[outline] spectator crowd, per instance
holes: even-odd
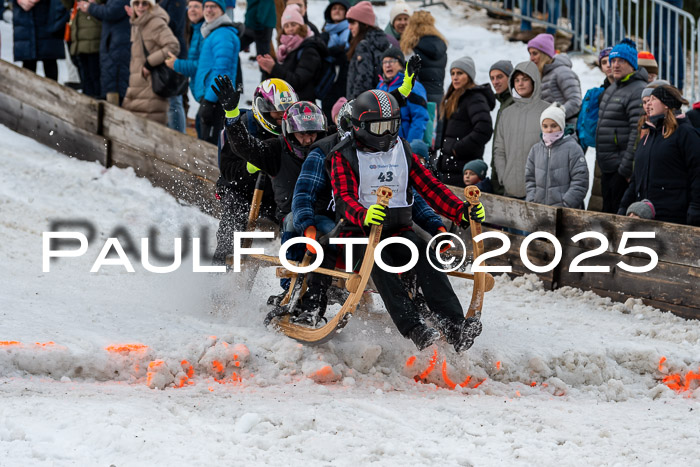
[[[527,34],[529,61],[513,64],[507,60],[494,60],[487,79],[477,75],[474,60],[467,55],[447,64],[447,42],[429,11],[416,11],[402,0],[391,4],[388,24],[379,24],[370,1],[332,0],[325,6],[323,26],[309,22],[306,0],[248,0],[244,23],[233,22],[234,0],[13,0],[14,59],[33,72],[41,60],[46,78],[58,79],[57,61],[67,54],[79,71],[82,93],[98,99],[117,94],[121,107],[183,133],[186,129],[187,89],[155,92],[155,79],[168,70],[189,80],[189,91],[200,106],[195,122],[198,137],[225,149],[230,143],[225,136],[227,111],[216,91],[215,78],[227,75],[236,87],[242,83],[240,53],[253,47],[262,83],[255,93],[250,118],[256,117],[264,130],[279,136],[288,105],[301,100],[317,104],[325,120],[336,126],[339,110],[369,90],[381,90],[398,97],[401,118],[398,134],[438,180],[450,185],[478,184],[484,191],[543,204],[581,209],[590,187],[586,150],[596,147],[596,176],[601,188],[588,205],[608,213],[653,218],[663,221],[700,226],[700,103],[690,104],[662,75],[652,53],[637,50],[635,42],[625,38],[599,52],[598,65],[606,77],[601,86],[583,91],[568,54],[557,52],[553,33]],[[295,140],[291,146],[303,160],[309,145]],[[491,166],[483,162],[486,144],[493,138]],[[359,124],[349,117],[348,127]],[[490,113],[498,107],[494,122]]]

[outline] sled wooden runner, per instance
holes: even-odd
[[[365,251],[359,272],[350,276],[346,282],[346,288],[351,292],[340,311],[323,326],[318,328],[312,328],[290,322],[289,315],[283,316],[275,323],[283,333],[292,338],[301,342],[311,344],[322,344],[333,338],[335,333],[344,327],[355,310],[361,299],[370,276],[371,271],[374,265],[374,251],[381,238],[382,225],[372,225],[369,236],[369,242]],[[382,186],[377,189],[377,204],[387,207],[393,194],[390,188]]]
[[[475,272],[473,275],[473,287],[472,298],[467,312],[466,317],[472,317],[480,314],[483,304],[484,293],[486,292],[486,272]],[[472,219],[469,212],[464,213],[469,218],[473,250],[473,256],[474,260],[482,255],[484,250],[483,241],[475,242],[474,238],[482,233],[482,228],[480,223]],[[479,204],[480,190],[475,186],[467,186],[464,191],[466,200],[471,206],[475,206]],[[488,290],[493,289],[493,277],[489,275],[491,284]]]

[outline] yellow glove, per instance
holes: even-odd
[[[377,204],[372,204],[368,209],[363,223],[365,226],[376,225],[381,225],[386,217],[386,213],[384,211],[385,207],[381,205]]]
[[[247,171],[251,174],[253,174],[259,171],[260,171],[260,169],[254,165],[249,162],[247,162],[246,167]]]
[[[405,70],[404,79],[401,86],[398,89],[401,95],[405,97],[408,97],[412,90],[413,86],[413,82],[415,74],[420,70],[421,66],[421,61],[420,57],[416,54],[407,61]]]

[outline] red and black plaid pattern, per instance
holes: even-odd
[[[416,155],[412,153],[412,164],[409,176],[410,181],[419,193],[436,212],[456,222],[460,222],[463,210],[463,202],[458,198],[441,182],[434,177],[419,161]],[[331,182],[334,198],[343,200],[346,208],[343,216],[351,223],[362,228],[367,211],[358,201],[358,183],[356,175],[353,171],[350,164],[337,150],[331,156]]]

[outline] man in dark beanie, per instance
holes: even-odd
[[[508,83],[509,78],[513,71],[513,64],[508,60],[500,60],[493,64],[489,71],[489,76],[491,83],[496,95],[496,99],[500,102],[500,105],[494,127],[494,141],[496,136],[496,130],[501,113],[514,102]],[[499,181],[492,157],[491,162],[491,180],[493,188],[493,193],[503,195],[504,191]]]
[[[617,213],[632,174],[637,135],[637,125],[643,112],[641,94],[648,81],[648,73],[644,68],[638,69],[637,51],[634,42],[624,38],[621,43],[615,46],[609,56],[615,82],[606,89],[600,101],[598,126],[596,133],[596,158],[602,173],[601,184],[603,199],[603,212]]]
[[[411,92],[406,99],[406,105],[401,107],[401,125],[399,136],[409,141],[422,140],[428,123],[430,119],[427,109],[427,96],[424,86],[414,79]],[[400,49],[390,46],[383,54],[381,59],[382,73],[377,89],[389,92],[393,91],[401,86],[404,80],[406,63],[404,55]]]

